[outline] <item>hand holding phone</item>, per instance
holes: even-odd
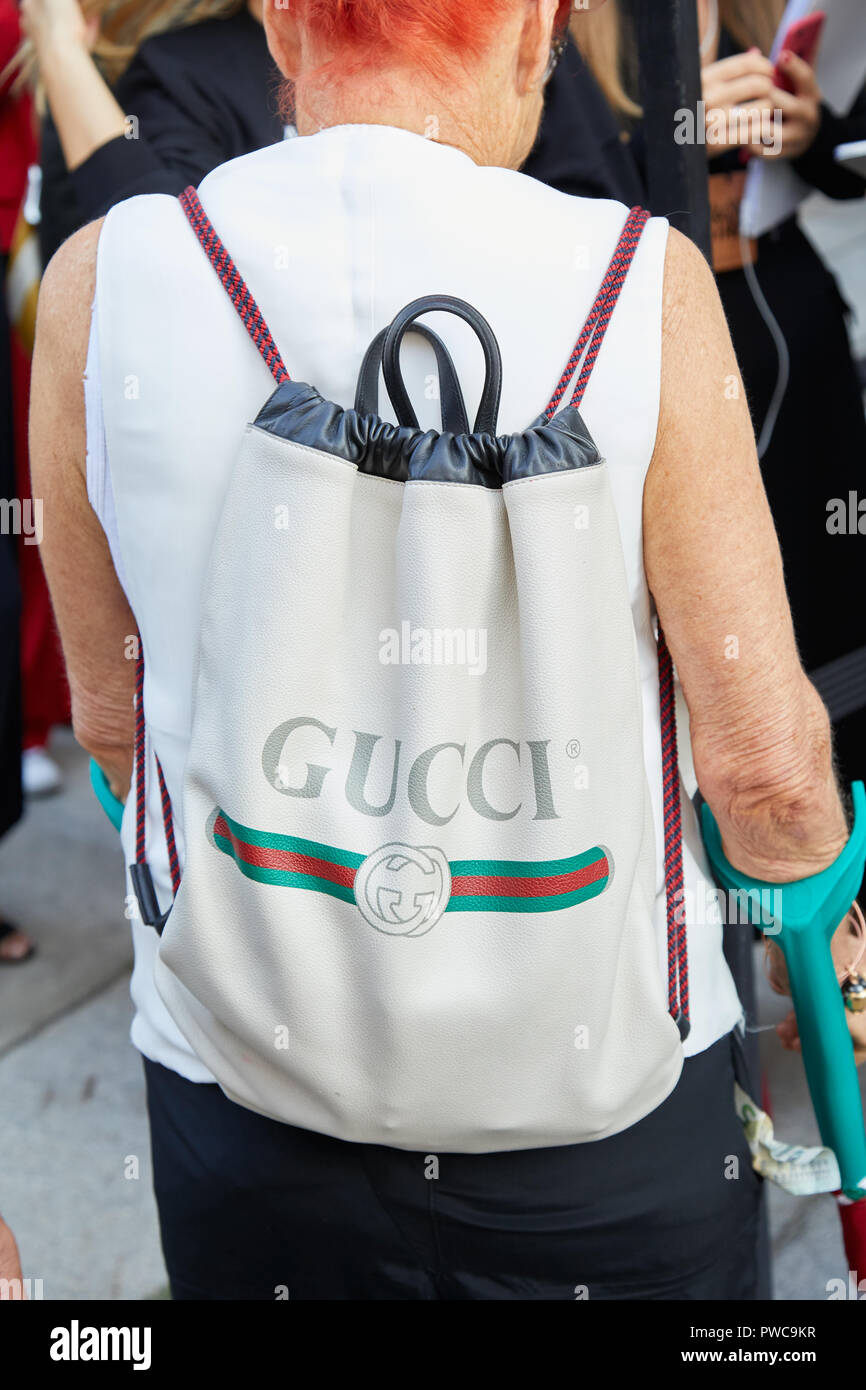
[[[817,11],[793,23],[786,32],[780,53],[793,53],[811,66],[814,64],[826,16],[823,11]],[[794,93],[794,87],[790,79],[777,62],[774,71],[774,82],[777,87],[789,93]]]

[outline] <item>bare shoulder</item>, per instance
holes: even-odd
[[[71,366],[80,354],[82,343],[85,357],[96,277],[97,250],[104,218],[87,224],[63,243],[50,260],[41,280],[37,310],[36,352],[47,349],[60,358],[54,362],[55,369],[62,369],[64,364]]]
[[[750,468],[756,463],[745,391],[713,271],[697,246],[677,230],[670,229],[666,251],[662,301],[662,349],[659,417],[656,444],[648,482],[673,469],[681,475],[706,465],[700,451],[685,446],[688,439],[717,437],[726,440],[741,464]]]
[[[702,252],[692,240],[674,228],[670,228],[666,247],[663,294],[663,332],[666,336],[674,336],[686,326],[694,323],[704,314],[715,316],[721,308],[713,272]]]
[[[98,242],[104,218],[87,225],[62,244],[48,264],[41,280],[38,302],[32,376],[30,434],[31,464],[34,475],[39,477],[59,463],[62,452],[56,445],[60,420],[67,443],[74,441],[80,446],[70,451],[71,467],[82,474],[85,466],[84,423],[85,408],[83,387],[95,287]],[[51,449],[41,448],[44,432],[53,430],[55,443]]]

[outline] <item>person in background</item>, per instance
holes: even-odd
[[[11,227],[8,231],[10,300],[14,454],[18,497],[31,499],[27,435],[31,359],[40,267],[38,232],[30,223],[38,217],[38,201],[30,175],[36,175],[38,158],[37,125],[30,92],[23,82],[14,82],[15,56],[21,42],[20,15],[14,0],[3,0],[5,42],[0,60],[8,103],[4,166],[8,175],[14,165],[5,213]],[[17,548],[21,599],[20,644],[21,704],[20,776],[26,797],[47,795],[59,790],[63,782],[60,767],[47,751],[52,727],[70,721],[69,696],[63,662],[38,548],[21,537]]]
[[[835,751],[842,779],[847,783],[866,774],[866,618],[856,597],[862,589],[862,536],[833,533],[828,527],[828,503],[853,491],[862,496],[866,482],[866,433],[861,388],[846,329],[847,306],[834,279],[794,215],[750,245],[736,236],[714,241],[714,270],[737,354],[759,447],[762,475],[780,541],[798,645],[805,666],[822,690],[822,668],[833,662],[837,687],[845,684],[849,711],[834,722]],[[866,94],[861,93],[847,116],[837,117],[824,103],[812,69],[795,55],[782,53],[780,61],[794,88],[793,95],[776,87],[768,52],[784,11],[784,0],[697,0],[703,65],[703,93],[709,123],[715,111],[748,107],[782,114],[780,156],[811,186],[838,200],[863,197],[866,180],[835,162],[832,152],[838,143],[866,138]],[[630,139],[637,164],[642,167],[643,135],[637,120],[640,109],[627,91],[635,64],[625,17],[610,6],[599,12],[574,14],[572,33]],[[772,149],[761,144],[724,146],[708,143],[710,189],[717,227],[726,220],[736,226],[745,173],[744,158],[773,158]],[[783,359],[774,340],[773,319],[784,338]],[[780,362],[784,360],[789,370],[783,395]]]
[[[20,635],[21,645],[22,737],[21,778],[26,798],[49,795],[62,789],[62,771],[48,749],[52,728],[70,722],[69,690],[56,627],[38,548],[30,537],[20,536],[18,558],[22,598]],[[14,443],[18,493],[22,499],[32,499],[27,431],[32,353],[41,263],[38,232],[38,173],[34,138],[27,192],[15,226],[8,275],[14,290],[10,312],[12,323],[12,363]]]
[[[629,98],[615,66],[604,61],[608,53],[619,51],[619,15],[613,5],[605,5],[593,15],[594,24],[579,31],[585,51],[581,53],[572,34],[548,85],[539,135],[521,171],[563,192],[578,196],[616,199],[629,207],[647,203],[642,175],[628,140],[623,138],[614,111],[620,109],[638,117],[641,109]]]
[[[42,128],[42,252],[45,265],[65,238],[119,201],[139,193],[178,193],[221,163],[282,139],[286,129],[277,104],[278,73],[269,54],[261,21],[261,0],[163,0],[157,5],[118,5],[99,0],[81,7],[76,0],[22,0],[22,23],[29,40],[19,58],[25,72],[37,74],[49,108]]]
[[[271,99],[278,75],[268,52],[260,19],[260,0],[163,0],[155,5],[121,5],[99,0],[81,7],[76,0],[23,0],[20,19],[27,38],[18,55],[19,70],[38,85],[47,105],[41,128],[41,205],[38,229],[42,265],[46,265],[60,244],[79,227],[126,197],[148,192],[178,192],[222,162],[282,138],[283,124]],[[51,793],[61,785],[60,769],[46,750],[52,725],[68,720],[68,692],[40,563],[29,553],[22,553],[24,741],[23,776],[28,795]]]
[[[14,92],[10,77],[0,81],[0,322],[0,498],[7,502],[17,498],[13,412],[12,361],[13,346],[6,304],[8,259],[34,146],[30,103],[26,96]],[[0,533],[0,836],[19,820],[22,808],[19,634],[20,592],[16,554],[17,538],[6,525]],[[0,0],[0,70],[5,70],[19,42],[18,11],[12,0]],[[0,918],[0,964],[20,963],[33,953],[29,939],[11,923]]]

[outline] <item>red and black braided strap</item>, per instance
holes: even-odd
[[[135,716],[134,753],[136,796],[136,832],[135,855],[136,863],[144,863],[146,859],[146,807],[145,746],[146,742],[143,697],[144,669],[141,641],[139,636],[138,641],[138,653],[136,665]]]
[[[155,760],[161,799],[161,804],[173,893],[175,897],[180,887],[181,876],[174,832],[172,805],[160,760],[155,753]]]
[[[669,1009],[683,1032],[689,1025],[689,997],[687,951],[687,927],[685,909],[682,852],[682,826],[673,665],[662,628],[658,628],[658,655],[660,710],[662,738],[662,760],[666,901],[668,940],[668,975]]]
[[[592,307],[545,412],[549,419],[559,406],[577,367],[586,351],[586,356],[573,393],[571,403],[575,407],[579,406],[608,325],[650,213],[636,206],[630,211],[621,233],[609,266]]]
[[[290,377],[269,328],[233,260],[209,220],[194,188],[190,185],[179,198],[180,204],[195,234],[228,294],[249,335],[278,384],[288,381]]]
[[[188,187],[179,199],[184,213],[253,342],[278,384],[289,380],[289,374],[266,322],[232,258],[210,222],[193,187]],[[144,682],[144,659],[140,649],[137,662],[136,679],[134,752],[135,756],[136,810],[135,861],[129,870],[143,921],[161,930],[168,914],[160,911],[146,855],[146,785],[147,755],[143,692]],[[165,838],[174,896],[180,888],[181,874],[174,831],[172,803],[160,761],[154,752],[160,794]]]
[[[668,961],[668,1006],[684,1041],[690,1029],[687,938],[682,851],[682,824],[673,665],[663,631],[659,626],[657,648],[663,779],[663,801]],[[575,409],[580,406],[608,326],[650,214],[638,207],[631,209],[595,300],[545,412],[548,419],[552,417],[564,397],[574,373],[583,359],[570,402]]]
[[[134,759],[136,808],[135,859],[130,868],[130,874],[142,921],[161,930],[169,912],[160,911],[146,854],[146,828],[147,746],[143,696],[144,682],[144,661],[141,640],[139,635],[139,652],[136,665]],[[174,897],[179,889],[181,877],[174,832],[172,804],[158,756],[154,753],[161,798],[163,823]]]

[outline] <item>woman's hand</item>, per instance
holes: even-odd
[[[777,88],[773,88],[773,104],[782,114],[781,148],[775,153],[772,147],[758,147],[754,152],[762,157],[795,159],[806,152],[812,144],[820,127],[822,94],[813,70],[803,59],[793,53],[785,52],[779,58],[779,66],[795,88],[792,94]]]
[[[746,53],[709,64],[702,69],[702,94],[704,99],[708,149],[713,153],[743,147],[756,157],[794,159],[808,151],[820,127],[822,95],[813,70],[802,58],[784,51],[779,60],[779,66],[795,88],[792,94],[775,86],[773,64],[756,48]],[[724,114],[723,133],[727,137],[720,140],[719,112]],[[781,119],[781,139],[776,138],[775,123]],[[763,142],[768,128],[773,130],[774,139]]]
[[[85,19],[77,0],[21,0],[20,13],[22,30],[34,45],[41,61],[49,50],[66,51],[77,48],[89,52],[95,41],[99,26],[99,18]]]
[[[866,973],[866,957],[862,958],[864,950],[864,940],[857,930],[853,915],[849,913],[834,933],[831,942],[831,950],[840,981],[844,979],[853,967],[861,973]],[[790,988],[783,953],[777,944],[766,937],[769,982],[774,991],[781,994],[790,994]],[[855,1061],[858,1066],[866,1061],[866,1011],[856,1013],[846,1009],[846,1018],[854,1045]],[[793,1009],[775,1029],[786,1050],[801,1051],[801,1044],[795,1015]]]
[[[773,82],[773,64],[756,48],[745,53],[713,62],[702,68],[702,95],[705,105],[705,116],[709,153],[719,153],[744,146],[754,149],[747,136],[753,132],[760,134],[762,124],[769,120],[775,105],[773,98],[778,95]],[[724,114],[724,128],[728,138],[719,140],[719,112]]]

